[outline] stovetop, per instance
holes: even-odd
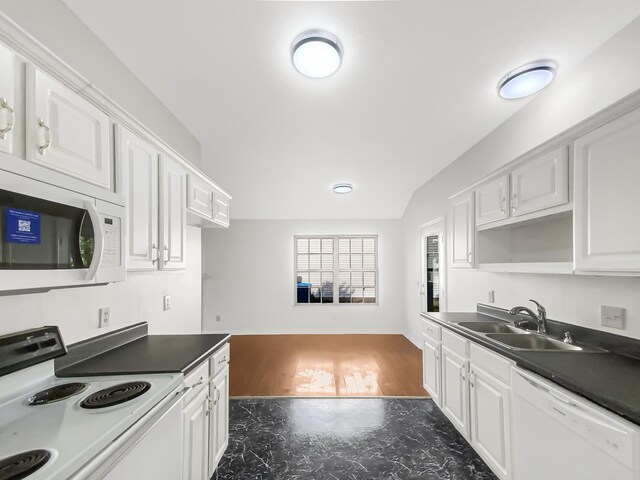
[[[183,374],[123,375],[101,377],[75,378],[71,381],[53,376],[53,360],[1,377],[0,395],[6,398],[0,398],[0,464],[15,455],[38,451],[49,452],[43,466],[24,478],[31,480],[49,480],[66,479],[73,475],[76,471],[139,420],[152,408],[181,384]],[[65,398],[57,399],[56,394],[42,393],[53,387],[59,387],[70,383],[85,384],[86,388],[77,387],[77,391]],[[34,405],[30,404],[39,392],[41,398],[53,397],[54,402]]]

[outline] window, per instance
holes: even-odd
[[[350,235],[348,236],[295,236],[295,266],[296,304],[377,304],[377,235]]]

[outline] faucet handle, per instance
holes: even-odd
[[[529,299],[529,301],[535,304],[537,308],[538,312],[538,315],[543,318],[546,318],[546,310],[540,303],[535,300],[531,299]]]

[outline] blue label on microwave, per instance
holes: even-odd
[[[6,211],[6,242],[10,243],[31,244],[40,244],[41,240],[41,233],[40,229],[41,223],[41,215],[36,212],[7,208]]]

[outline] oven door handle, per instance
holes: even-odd
[[[86,280],[90,281],[94,280],[102,262],[104,246],[104,233],[100,215],[93,201],[85,201],[84,205],[88,213],[93,225],[95,239],[94,244],[94,249],[92,259],[86,275]]]

